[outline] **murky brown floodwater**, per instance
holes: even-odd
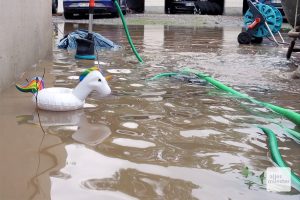
[[[293,124],[277,115],[257,106],[241,100],[237,100],[209,85],[194,84],[172,79],[163,79],[152,82],[144,80],[160,72],[173,71],[188,66],[208,73],[225,83],[230,85],[259,99],[300,111],[299,99],[300,95],[299,81],[289,79],[288,75],[296,67],[285,59],[286,47],[273,47],[271,42],[266,41],[262,46],[239,46],[236,41],[236,37],[240,30],[229,28],[224,29],[158,26],[131,26],[130,30],[136,46],[146,64],[138,64],[128,45],[121,26],[95,26],[96,31],[123,46],[123,50],[115,52],[101,52],[100,58],[105,74],[112,74],[114,78],[110,83],[113,93],[110,97],[99,99],[93,94],[86,100],[90,107],[77,111],[60,113],[40,111],[40,118],[45,136],[39,124],[39,119],[29,94],[21,94],[12,87],[1,95],[0,110],[1,141],[0,145],[1,159],[1,171],[0,199],[6,200],[17,199],[52,199],[56,200],[77,199],[270,199],[299,199],[299,194],[295,191],[288,193],[273,193],[267,192],[259,177],[266,168],[273,166],[269,156],[265,135],[255,126],[264,125],[273,129],[277,134],[284,159],[300,175],[300,146],[284,135],[282,129],[272,122],[280,122],[293,129]],[[36,74],[42,74],[44,66],[46,70],[45,80],[47,87],[56,86],[73,87],[77,84],[79,72],[93,65],[93,61],[75,61],[73,52],[69,53],[54,47],[53,62],[41,62],[37,67],[26,73],[21,81]],[[71,24],[58,24],[59,28],[64,34],[86,26]],[[246,165],[253,173],[246,177],[241,173]],[[55,38],[55,43],[63,36],[59,31]]]

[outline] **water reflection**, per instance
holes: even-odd
[[[17,116],[18,122],[20,124],[34,124],[40,126],[47,132],[45,134],[49,133],[57,136],[67,134],[67,135],[72,134],[72,138],[76,141],[87,145],[94,146],[99,144],[108,137],[111,133],[110,128],[104,124],[100,124],[90,123],[87,119],[86,115],[82,109],[80,110],[64,112],[55,112],[39,110],[39,112],[36,112],[32,115],[25,115]]]
[[[109,127],[103,124],[95,124],[89,123],[83,110],[64,112],[52,112],[39,110],[39,112],[35,112],[31,115],[23,115],[17,116],[18,124],[24,126],[32,124],[35,125],[40,126],[45,132],[40,141],[38,148],[35,171],[35,175],[29,180],[29,183],[32,187],[32,192],[30,195],[29,199],[51,199],[51,186],[50,177],[64,180],[72,178],[72,174],[59,171],[66,166],[66,162],[67,154],[64,146],[69,143],[74,143],[74,141],[87,145],[91,147],[99,144],[105,140],[111,133]]]
[[[184,181],[179,179],[174,179],[167,177],[141,172],[135,169],[121,169],[120,171],[114,174],[112,178],[98,179],[93,179],[87,180],[82,183],[83,187],[93,190],[101,190],[118,191],[122,192],[139,199],[196,199],[192,194],[192,190],[199,187],[191,182]]]

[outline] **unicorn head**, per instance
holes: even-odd
[[[44,89],[44,82],[42,78],[40,77],[35,77],[33,78],[27,83],[23,85],[16,84],[16,87],[19,91],[24,92],[32,92],[34,94],[43,89]]]
[[[101,96],[106,96],[110,94],[111,90],[107,82],[108,76],[106,77],[103,76],[97,67],[93,67],[86,70],[81,74],[80,78],[80,82],[74,90],[73,92],[79,99],[84,100],[88,95],[91,91],[95,91]]]

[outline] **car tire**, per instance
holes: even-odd
[[[124,9],[122,12],[123,15],[126,15],[127,13],[126,9],[125,11]]]
[[[216,2],[206,1],[202,1],[198,0],[195,4],[198,10],[199,14],[203,14],[203,15],[207,14],[208,15],[220,15],[224,14],[222,12],[222,8],[220,4]]]
[[[198,10],[198,13],[201,15],[206,15],[207,14],[207,10],[203,3],[199,2],[197,2],[196,6]]]
[[[64,15],[65,19],[72,19],[73,17],[73,13],[64,12]]]
[[[111,12],[111,17],[114,18],[119,18],[119,13],[117,12],[113,12],[112,14]]]
[[[170,14],[176,14],[175,8],[174,10],[171,6],[169,10]]]

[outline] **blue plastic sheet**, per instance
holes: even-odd
[[[86,38],[88,33],[86,30],[77,30],[75,31],[70,33],[63,38],[62,38],[58,44],[58,48],[66,49],[70,50],[78,48],[77,47],[76,37],[77,38]],[[95,46],[95,50],[104,50],[102,49],[116,50],[122,47],[109,40],[98,33],[93,32]]]

